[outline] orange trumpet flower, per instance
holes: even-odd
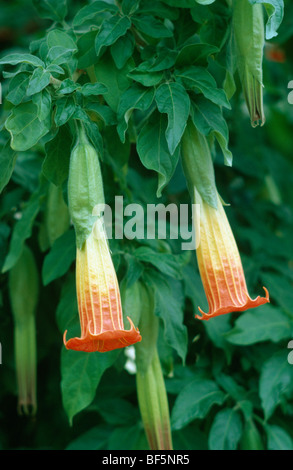
[[[66,330],[64,334],[64,343],[67,349],[70,349],[87,352],[95,352],[93,351],[105,352],[120,348],[122,348],[141,341],[141,336],[138,330],[134,326],[129,317],[127,317],[131,327],[129,331],[124,329],[119,286],[101,219],[98,219],[91,234],[86,240],[81,250],[77,248],[76,271],[76,281],[78,305],[81,328],[81,338],[76,337],[66,341]]]
[[[200,203],[201,210],[200,223],[200,240],[196,251],[199,269],[205,292],[208,300],[209,308],[209,313],[205,313],[199,308],[202,316],[196,315],[197,319],[206,320],[227,313],[247,310],[269,302],[269,294],[266,288],[264,288],[266,296],[251,299],[248,292],[243,269],[239,252],[228,220],[221,201],[218,195],[218,201],[217,208],[213,208],[203,200],[196,189],[194,188],[196,202]]]

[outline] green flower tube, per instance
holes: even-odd
[[[154,301],[153,292],[140,283],[141,295],[141,304],[143,308],[139,325],[143,340],[136,344],[136,363],[137,369],[136,378],[137,392],[140,411],[145,431],[151,450],[173,450],[172,441],[168,401],[163,374],[157,348],[158,328],[158,318],[154,313]]]
[[[37,410],[37,364],[36,341],[36,326],[35,315],[38,298],[39,281],[38,280],[38,273],[34,257],[30,249],[26,245],[20,258],[9,274],[9,289],[11,305],[14,319],[14,340],[16,371],[18,394],[18,414],[35,415]]]
[[[253,5],[247,0],[233,0],[233,26],[237,67],[245,99],[250,116],[252,126],[255,127],[259,124],[263,126],[265,119],[263,105],[263,73],[262,69],[264,42],[265,38],[265,30],[262,4],[257,3]]]

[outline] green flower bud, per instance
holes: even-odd
[[[263,12],[263,8],[262,4],[256,4],[252,5],[248,0],[233,0],[233,26],[235,42],[236,62],[244,95],[250,116],[252,126],[255,127],[260,123],[262,126],[265,122],[263,106],[263,73],[262,68],[263,54],[265,34]]]
[[[39,285],[37,269],[33,254],[29,248],[25,246],[22,254],[15,266],[9,271],[9,289],[11,304],[14,320],[14,339],[16,367],[18,391],[18,411],[20,414],[35,415],[37,407],[36,386],[37,367],[36,346],[36,335],[35,314],[38,298],[38,291]]]
[[[81,126],[78,131],[77,142],[71,153],[68,186],[68,197],[70,214],[75,228],[77,247],[81,250],[85,241],[91,233],[95,222],[97,218],[94,214],[94,210],[97,206],[105,204],[103,187],[103,183],[98,153],[89,141],[83,128]]]
[[[172,450],[172,442],[168,400],[160,361],[157,350],[158,328],[158,318],[154,313],[154,295],[153,291],[142,284],[140,284],[142,312],[139,326],[143,340],[135,345],[136,351],[136,360],[137,372],[136,376],[137,392],[140,411],[149,445],[152,450]]]

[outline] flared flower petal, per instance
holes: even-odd
[[[199,203],[201,207],[200,224],[200,241],[196,252],[197,256],[199,269],[205,292],[207,297],[209,308],[209,312],[205,313],[199,308],[201,315],[197,315],[196,318],[206,320],[227,313],[247,310],[269,302],[269,294],[265,287],[265,297],[259,297],[252,299],[249,295],[240,256],[230,225],[219,197],[217,210],[203,201],[199,194],[195,188],[195,201]]]
[[[120,293],[116,274],[101,220],[99,218],[91,234],[87,239],[81,250],[77,248],[76,271],[76,281],[78,305],[81,328],[81,338],[73,338],[66,341],[66,331],[64,334],[64,343],[67,349],[72,349],[80,351],[91,352],[97,351],[104,352],[128,346],[137,342],[141,341],[141,335],[129,318],[130,330],[124,330]]]

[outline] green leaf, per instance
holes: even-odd
[[[132,55],[135,45],[135,41],[133,35],[129,32],[125,34],[125,35],[121,37],[112,45],[111,50],[111,54],[116,65],[118,69],[122,69],[128,60]]]
[[[58,91],[59,93],[64,95],[72,93],[76,91],[77,90],[81,90],[81,85],[68,78],[64,80],[63,80],[60,87],[59,86]]]
[[[99,64],[95,67],[95,71],[96,77],[98,82],[103,83],[107,87],[108,91],[104,96],[104,98],[107,103],[113,111],[118,112],[117,111],[121,96],[131,83],[130,79],[127,76],[130,71],[133,67],[133,62],[131,58],[122,69],[118,70],[110,54],[106,54],[99,60]]]
[[[45,67],[45,65],[43,61],[37,57],[33,55],[24,53],[23,54],[19,53],[15,53],[8,55],[1,59],[0,60],[0,65],[6,65],[4,64],[14,65],[23,64],[27,64],[31,65],[35,67]]]
[[[72,35],[66,33],[65,31],[57,29],[53,29],[47,34],[46,41],[47,44],[49,49],[53,48],[58,46],[68,50],[75,51],[77,51],[77,46],[75,40]],[[49,53],[50,55],[50,50]]]
[[[187,331],[186,327],[183,323],[184,310],[184,296],[182,286],[180,282],[166,276],[162,277],[162,275],[154,271],[151,271],[151,276],[147,277],[149,284],[154,288],[155,296],[155,314],[162,319],[164,326],[164,334],[167,344],[175,350],[184,363],[187,351]],[[169,302],[165,302],[167,298]]]
[[[49,90],[43,90],[43,91],[33,95],[32,101],[37,107],[38,111],[37,115],[39,120],[41,121],[47,117],[51,111],[52,101],[51,94],[47,91]]]
[[[106,18],[103,22],[96,37],[95,46],[97,55],[99,56],[102,47],[111,45],[115,43],[118,38],[125,35],[127,31],[131,26],[131,22],[128,17],[124,16],[119,16],[117,15],[110,18]]]
[[[293,368],[288,362],[287,351],[280,351],[268,359],[263,365],[261,372],[259,384],[259,392],[266,419],[269,419],[272,415],[276,407],[280,404],[283,397],[286,396],[292,396],[293,390]]]
[[[201,67],[192,66],[180,71],[176,72],[176,76],[180,79],[187,89],[203,93],[206,98],[218,105],[231,109],[231,106],[228,100],[224,90],[218,88],[215,80],[211,74],[205,68]]]
[[[38,118],[38,107],[31,102],[21,104],[13,109],[5,124],[6,128],[11,133],[11,147],[17,151],[24,151],[33,147],[43,137],[48,133],[51,127],[51,116],[50,112],[41,122]]]
[[[291,437],[284,429],[279,426],[275,425],[266,425],[265,430],[266,428],[267,438],[268,440],[267,445],[267,449],[270,450],[293,450],[293,441]]]
[[[1,145],[0,156],[0,165],[1,169],[0,178],[0,195],[3,190],[10,180],[11,176],[13,172],[17,156],[17,155],[11,148],[9,144],[9,142],[8,142],[2,147]]]
[[[60,66],[60,65],[68,63],[68,62],[72,57],[76,49],[71,49],[63,47],[58,45],[51,48],[50,49],[47,56],[46,60],[47,64]]]
[[[277,342],[285,338],[290,338],[292,330],[292,325],[286,315],[280,310],[275,307],[268,305],[264,305],[255,310],[249,311],[243,314],[236,320],[234,328],[225,335],[226,340],[232,344],[243,345],[248,345],[260,342],[267,341]]]
[[[97,30],[93,30],[80,36],[77,43],[78,47],[78,51],[77,55],[78,61],[78,67],[81,69],[85,69],[93,65],[99,60],[96,53],[95,46],[95,41],[97,34]]]
[[[229,139],[229,133],[227,124],[223,116],[221,108],[215,104],[203,97],[198,97],[195,102],[192,103],[191,112],[191,116],[195,125],[201,133],[207,136],[211,135],[215,136],[223,152],[225,164],[228,166],[232,166],[232,154],[228,147]]]
[[[141,161],[147,169],[156,171],[158,174],[158,180],[157,197],[160,197],[164,188],[168,183],[173,175],[179,159],[179,146],[172,156],[170,153],[165,136],[167,120],[165,116],[154,113],[144,126],[138,135],[137,144],[137,151]]]
[[[266,39],[268,40],[276,36],[277,36],[277,31],[279,27],[282,22],[284,14],[284,4],[283,0],[248,0],[252,4],[263,4],[265,8],[268,15],[266,26]]]
[[[35,69],[30,79],[27,90],[27,94],[28,96],[33,95],[40,92],[49,85],[50,81],[50,76],[51,76],[50,72],[46,71],[41,68],[36,68],[38,69]]]
[[[160,271],[168,276],[172,277],[176,279],[182,279],[183,275],[182,272],[182,268],[186,265],[189,260],[189,253],[187,252],[180,254],[176,255],[169,253],[159,253],[155,251],[148,247],[140,247],[135,250],[133,254],[138,260],[143,262],[152,264],[154,266]]]
[[[66,16],[68,11],[67,8],[67,0],[33,0],[33,3],[39,14],[42,18],[50,19],[58,22],[62,22]]]
[[[75,259],[76,254],[75,235],[74,230],[69,230],[66,232],[55,241],[51,249],[44,259],[42,270],[42,275],[43,283],[45,286],[54,280],[64,275],[68,270]]]
[[[136,84],[126,90],[121,97],[117,113],[118,122],[117,131],[122,142],[125,143],[125,133],[127,129],[129,120],[133,110],[137,109],[141,111],[146,111],[151,105],[153,101],[154,97],[154,89],[146,89]]]
[[[132,15],[132,21],[136,28],[144,34],[152,38],[165,38],[172,37],[172,33],[163,23],[152,16]]]
[[[82,87],[81,91],[82,95],[87,97],[88,96],[96,96],[104,94],[108,92],[108,90],[106,86],[100,83],[87,83]]]
[[[209,56],[219,51],[218,47],[208,44],[204,44],[197,43],[193,44],[189,44],[184,46],[180,51],[176,60],[176,66],[181,67],[193,65],[206,65]]]
[[[145,14],[152,15],[159,17],[163,19],[175,20],[179,18],[179,13],[177,9],[173,8],[171,8],[163,3],[157,0],[142,0],[140,3],[139,9],[139,13],[141,14]],[[155,15],[154,14],[155,11]]]
[[[10,82],[9,87],[9,92],[6,96],[6,99],[10,102],[16,106],[20,104],[27,96],[27,89],[29,82],[30,78],[30,74],[26,72],[21,72],[14,76]]]
[[[80,26],[87,21],[92,20],[92,23],[95,24],[95,19],[100,16],[101,13],[108,11],[114,14],[119,12],[118,7],[105,1],[95,1],[79,10],[75,17],[74,16],[73,25],[75,27]]]
[[[106,369],[112,366],[120,351],[118,350],[105,353],[87,353],[76,351],[69,351],[63,348],[61,358],[61,373],[62,377],[61,386],[63,405],[68,417],[71,426],[75,415],[87,407],[93,400],[95,396],[97,388],[102,376]]]
[[[131,70],[127,77],[129,77],[135,81],[136,81],[147,87],[151,87],[156,85],[161,82],[164,76],[163,72],[151,72],[143,70],[139,70],[142,68],[140,66],[136,68],[132,70]]]
[[[71,119],[76,109],[76,104],[74,98],[71,96],[64,96],[56,101],[56,108],[54,117],[55,123],[57,127],[62,126]]]
[[[157,89],[155,97],[159,112],[168,114],[168,124],[165,135],[170,153],[173,155],[176,149],[179,144],[185,129],[190,110],[190,100],[188,95],[184,88],[178,83],[171,82],[163,84]]]
[[[172,410],[171,419],[172,429],[177,430],[182,428],[195,419],[204,419],[212,406],[216,404],[219,405],[223,404],[225,399],[225,395],[213,380],[197,378],[183,388],[181,392],[178,395]]]
[[[42,170],[43,173],[48,180],[57,186],[61,186],[68,176],[70,157],[72,141],[72,137],[70,132],[67,126],[62,126],[59,130],[56,136],[51,141],[46,144],[45,148],[46,152],[46,156],[43,163]]]
[[[108,443],[111,433],[111,428],[107,426],[96,426],[81,434],[76,438],[72,441],[70,443],[66,448],[66,450],[73,450],[77,451],[86,450],[103,450],[107,448]]]
[[[209,450],[236,450],[240,439],[242,434],[243,427],[241,417],[239,413],[233,409],[226,408],[217,413],[212,424],[209,435]]]
[[[30,199],[27,203],[21,215],[21,218],[15,223],[9,248],[9,251],[6,257],[2,270],[3,273],[8,271],[15,265],[19,258],[22,252],[25,241],[31,236],[32,232],[33,225],[36,217],[39,212],[42,198],[44,197],[46,186],[42,181],[39,188],[37,192],[33,193]]]

